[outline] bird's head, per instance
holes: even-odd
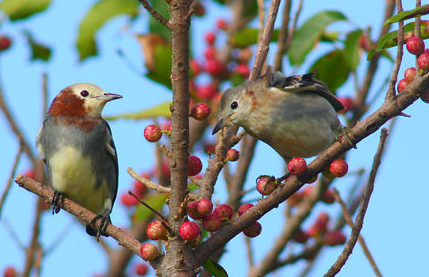
[[[246,127],[245,124],[252,111],[257,108],[258,102],[258,96],[262,90],[263,84],[260,79],[259,81],[252,82],[228,89],[224,92],[220,101],[218,112],[218,121],[213,130],[212,134],[214,134],[224,127],[233,126],[239,126]]]
[[[63,89],[54,99],[49,110],[49,115],[54,116],[61,116],[82,117],[97,118],[101,117],[101,112],[105,104],[109,101],[122,98],[120,95],[106,92],[99,87],[95,85],[87,83],[77,83]]]

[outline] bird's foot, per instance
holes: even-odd
[[[89,235],[97,237],[96,238],[98,242],[99,240],[100,235],[102,235],[106,237],[108,237],[108,236],[105,232],[106,228],[109,223],[111,223],[110,216],[107,214],[100,214],[96,216],[86,225],[86,231]],[[95,227],[95,223],[98,219],[102,219],[101,220],[99,224],[99,228],[93,228]]]
[[[63,199],[63,197],[62,193],[55,190],[54,193],[53,197],[50,203],[53,207],[52,208],[52,214],[57,214],[60,210],[60,204]]]
[[[290,173],[286,173],[285,175],[279,178],[275,178],[275,176],[267,175],[261,175],[257,177],[256,182],[257,184],[259,180],[263,178],[268,178],[267,183],[271,181],[273,181],[276,187],[283,181],[287,179],[291,174]]]
[[[337,137],[337,141],[341,142],[341,138],[343,138],[349,143],[352,148],[357,149],[356,145],[353,143],[352,142],[349,136],[349,134],[353,135],[352,134],[349,128],[345,127],[343,127],[340,133]]]

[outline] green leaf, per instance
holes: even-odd
[[[96,32],[109,20],[120,15],[128,15],[133,17],[138,14],[139,2],[135,0],[101,0],[95,4],[85,16],[79,26],[78,37],[76,42],[76,46],[78,50],[80,61],[86,58],[97,54],[97,49],[94,37]]]
[[[48,61],[50,58],[51,54],[51,50],[50,48],[35,41],[31,34],[27,31],[25,31],[24,34],[26,36],[31,49],[31,61],[37,60]]]
[[[148,13],[149,19],[149,29],[150,33],[155,33],[159,35],[167,41],[171,41],[171,36],[170,32],[165,26],[160,23],[152,16]],[[168,5],[166,1],[152,0],[151,3],[152,7],[161,15],[168,20],[169,18],[169,14]]]
[[[149,109],[137,112],[120,114],[115,116],[107,117],[103,117],[107,120],[114,121],[112,120],[123,119],[131,119],[138,120],[151,118],[162,117],[170,118],[171,116],[170,108],[171,102],[165,102]]]
[[[348,66],[351,70],[355,70],[359,63],[360,56],[359,51],[359,40],[361,36],[363,31],[361,30],[358,30],[348,33],[347,37],[345,41],[345,47],[344,51],[347,64],[348,62]]]
[[[210,259],[208,259],[204,262],[203,266],[205,270],[206,269],[209,272],[214,276],[219,277],[228,277],[228,275],[226,271],[222,266]]]
[[[374,51],[370,51],[368,55],[367,60],[370,60],[373,56],[376,53],[380,52],[389,48],[397,46],[397,30],[390,32],[385,35],[381,37],[375,50]],[[429,21],[425,20],[421,22],[420,34],[422,39],[426,39],[429,38]],[[413,35],[412,33],[414,30],[414,26],[415,24],[416,23],[412,22],[407,24],[404,27],[404,36],[405,40]]]
[[[150,195],[144,198],[143,201],[155,210],[157,210],[157,211],[161,209],[165,203],[168,196],[167,194],[161,193],[160,194],[156,194]],[[135,212],[134,216],[134,220],[138,222],[141,222],[153,215],[153,212],[143,205],[138,205]]]
[[[407,11],[403,11],[391,17],[385,22],[385,26],[392,23],[398,22],[405,19],[410,15],[418,11],[423,8],[427,8],[429,5],[425,5],[418,7],[412,10]]]
[[[11,21],[17,21],[15,20],[25,19],[37,13],[45,10],[50,4],[52,0],[3,0],[0,4],[0,9],[8,16]]]
[[[348,20],[342,13],[335,11],[324,11],[315,15],[308,20],[294,33],[288,53],[289,58],[291,65],[299,65],[303,63],[306,57],[315,46],[320,39],[324,32],[325,28],[329,25],[334,22]]]
[[[171,73],[172,63],[172,49],[170,45],[157,44],[154,48],[153,56],[154,60],[153,68],[145,75],[156,82],[157,82],[166,86],[171,89],[172,86],[170,77]]]
[[[320,58],[311,66],[310,72],[314,72],[316,78],[326,83],[327,86],[330,91],[335,92],[335,90],[343,84],[344,84],[347,79],[350,72],[350,69],[347,61],[346,60],[345,53],[342,49],[337,49]]]
[[[246,28],[242,30],[234,34],[234,35],[230,43],[236,47],[241,48],[245,48],[251,45],[253,45],[257,43],[258,39],[258,29],[252,28]],[[274,30],[270,41],[276,41],[278,40],[278,36],[279,30]]]

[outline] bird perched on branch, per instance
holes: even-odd
[[[41,128],[37,136],[37,149],[47,168],[48,175],[55,192],[52,202],[54,212],[59,213],[59,203],[63,195],[97,214],[95,218],[88,224],[86,229],[87,233],[98,238],[103,232],[110,220],[110,215],[116,197],[118,185],[118,169],[117,154],[108,123],[100,116],[104,105],[109,101],[122,98],[120,95],[108,93],[95,85],[87,83],[78,83],[65,88],[56,96],[51,105]],[[90,225],[101,217],[100,227],[97,231]]]
[[[342,133],[344,129],[339,120],[336,113],[344,108],[341,104],[327,88],[323,82],[315,79],[311,73],[286,77],[282,73],[273,71],[269,68],[262,78],[226,90],[222,96],[219,107],[218,114],[219,120],[213,130],[213,134],[217,133],[221,128],[228,126],[241,126],[252,136],[265,142],[277,151],[287,163],[292,157],[311,157],[326,149]]]

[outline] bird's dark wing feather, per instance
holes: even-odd
[[[273,72],[270,79],[269,84],[270,87],[275,87],[284,91],[295,93],[298,93],[304,91],[310,91],[315,93],[323,97],[328,100],[337,112],[345,109],[341,102],[337,100],[335,96],[328,90],[325,83],[314,78],[313,73],[309,73],[302,75],[285,76],[279,72]]]
[[[108,151],[112,158],[112,160],[114,164],[115,173],[114,188],[111,188],[112,198],[112,209],[117,195],[118,185],[118,162],[116,148],[113,140],[111,131],[110,127],[107,122],[104,119],[103,122],[106,127],[108,131],[108,140],[106,146],[107,151]]]

